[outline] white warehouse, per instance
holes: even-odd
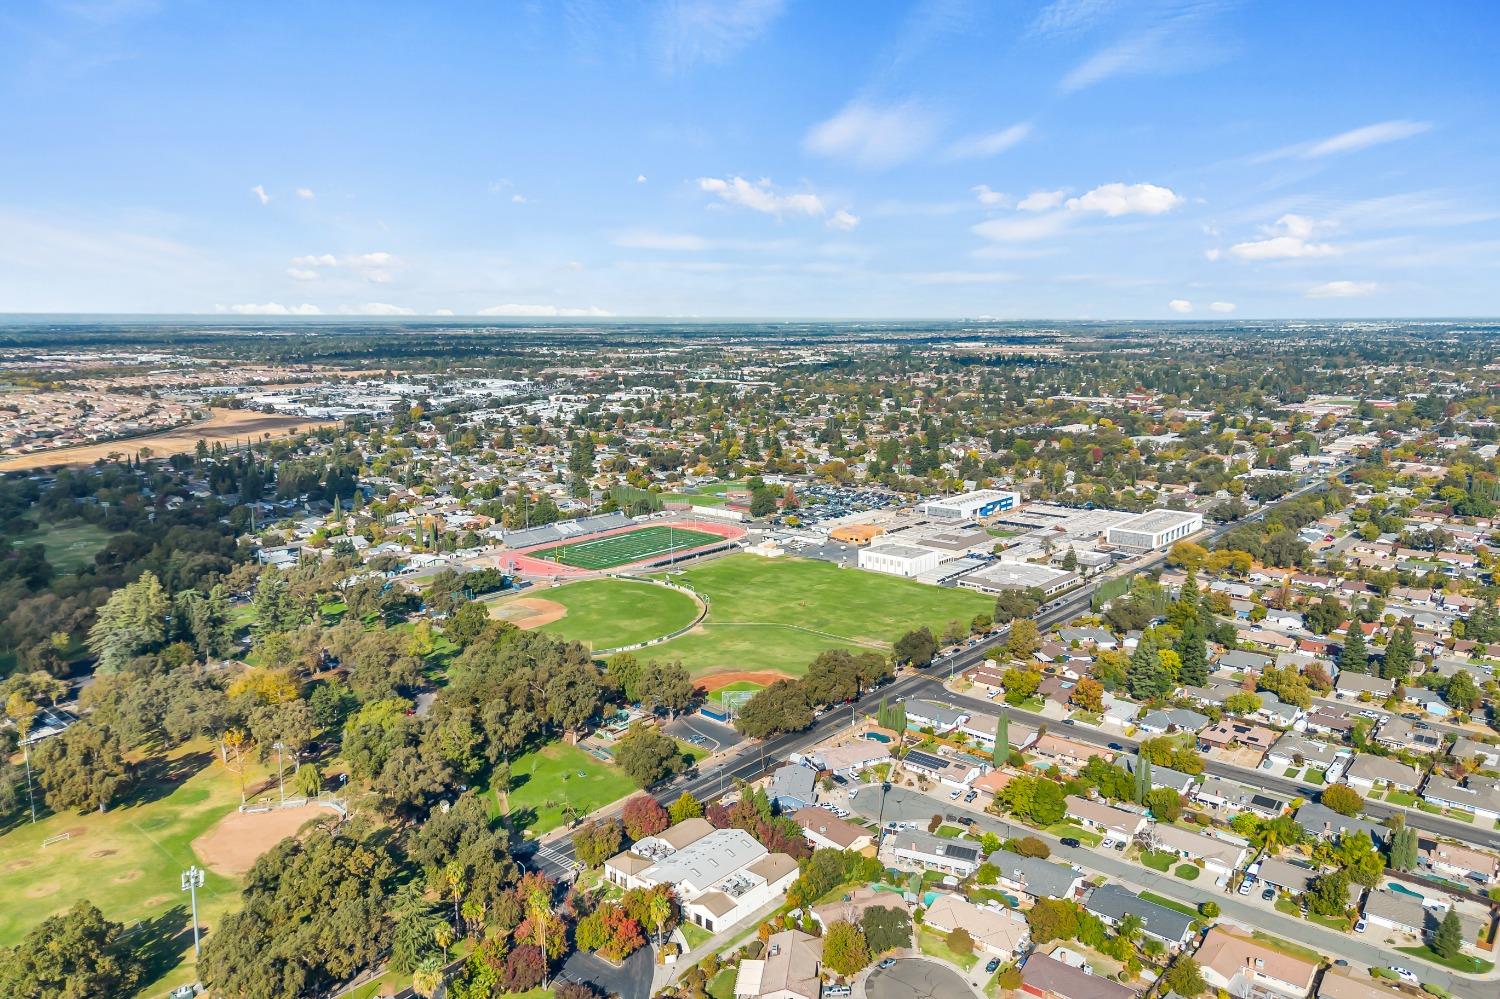
[[[906,544],[886,544],[872,546],[859,551],[858,566],[862,569],[911,578],[936,568],[952,556],[948,553]]]
[[[928,502],[922,506],[922,513],[936,520],[967,520],[1013,509],[1019,503],[1019,493],[989,489],[982,489]]]
[[[1110,528],[1107,533],[1108,543],[1127,550],[1142,551],[1161,550],[1203,528],[1203,515],[1196,513],[1163,509],[1156,509],[1141,514]]]

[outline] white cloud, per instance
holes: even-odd
[[[1029,136],[1033,126],[1029,123],[1018,123],[1000,131],[963,137],[951,144],[944,153],[947,159],[956,159],[987,158],[997,155],[1017,145]]]
[[[275,301],[261,304],[253,303],[222,305],[215,306],[216,311],[239,315],[270,316],[302,316],[321,315],[322,311],[318,306],[307,303],[287,306]]]
[[[1401,140],[1426,132],[1432,127],[1430,123],[1407,120],[1393,120],[1357,128],[1331,137],[1316,143],[1303,154],[1308,157],[1318,157],[1359,150],[1375,145]]]
[[[768,214],[779,215],[787,213],[820,216],[826,212],[826,206],[817,195],[809,193],[784,194],[779,192],[768,178],[753,183],[738,176],[726,179],[701,177],[697,183],[701,190],[712,194],[725,202]]]
[[[1182,314],[1186,314],[1191,313],[1194,309],[1193,305],[1189,300],[1175,299],[1168,302],[1168,308],[1177,313]]]
[[[1034,212],[1046,211],[1056,208],[1064,202],[1066,191],[1058,190],[1056,191],[1039,191],[1033,192],[1019,202],[1016,207],[1020,210]]]
[[[331,254],[323,254],[319,255],[305,255],[292,258],[291,262],[292,266],[307,268],[320,266],[327,267],[334,267],[338,265],[338,258]]]
[[[1350,298],[1367,296],[1379,290],[1379,285],[1375,282],[1367,281],[1337,280],[1311,286],[1305,292],[1305,297],[1316,299],[1337,298]]]
[[[1009,195],[992,190],[987,185],[981,184],[971,188],[980,204],[988,206],[1008,206],[1011,200]]]
[[[395,255],[384,251],[375,251],[340,257],[330,253],[302,255],[291,259],[287,274],[299,280],[313,280],[321,275],[317,268],[346,269],[372,283],[384,284],[393,280],[388,268],[399,265],[400,261]]]
[[[1031,29],[1035,33],[1047,35],[1058,35],[1067,34],[1091,27],[1115,6],[1114,0],[1055,0],[1038,12]]]
[[[524,204],[528,203],[528,199],[520,193],[512,195],[511,199],[512,203],[519,204]]]
[[[643,174],[639,174],[636,179],[636,184],[643,184],[647,183],[647,177]]]
[[[1225,314],[1234,312],[1237,307],[1234,303],[1223,301],[1216,301],[1209,304],[1208,308],[1212,311]]]
[[[861,221],[860,217],[844,209],[839,209],[827,220],[826,225],[831,228],[846,231],[856,228]]]
[[[249,189],[252,194],[256,196],[261,205],[265,205],[271,200],[271,196],[268,194],[263,185],[258,184],[253,186]]]
[[[1072,211],[1087,211],[1100,212],[1111,217],[1132,214],[1158,215],[1167,212],[1183,203],[1185,199],[1166,187],[1145,183],[1129,185],[1117,182],[1097,187],[1081,196],[1067,201],[1065,206]]]
[[[855,100],[827,120],[814,126],[804,139],[804,146],[810,153],[846,161],[867,169],[882,169],[894,166],[919,156],[935,139],[938,129],[934,115],[915,103],[881,106]]]
[[[347,315],[380,316],[408,316],[416,314],[416,310],[387,303],[373,302],[369,303],[340,306],[339,313]]]
[[[615,245],[626,248],[677,251],[695,251],[707,249],[708,241],[694,234],[666,233],[648,230],[633,230],[616,235],[613,240]]]
[[[288,267],[286,273],[295,280],[304,281],[308,281],[317,280],[320,275],[318,271],[314,270],[295,267]]]
[[[295,191],[297,197],[306,200],[315,200],[316,194],[310,187],[298,187]]]
[[[783,0],[674,0],[659,7],[655,28],[662,65],[668,69],[686,68],[698,63],[716,63],[725,61],[761,37],[781,13],[784,6]]]
[[[1310,238],[1321,228],[1320,224],[1304,216],[1286,213],[1275,224],[1261,228],[1267,238],[1235,244],[1227,251],[1232,257],[1243,260],[1312,259],[1334,256],[1341,251],[1333,244],[1309,242]]]
[[[1064,212],[1055,213],[991,219],[973,226],[972,231],[985,238],[997,242],[1024,242],[1048,238],[1062,232],[1069,223],[1069,218]]]
[[[1222,255],[1222,250],[1218,248],[1210,248],[1204,252],[1205,258],[1210,261],[1216,261],[1220,259]]]
[[[477,314],[483,316],[538,317],[608,317],[614,314],[597,307],[568,307],[538,304],[504,304],[481,309]]]
[[[1179,3],[1148,5],[1132,18],[1133,23],[1128,32],[1075,66],[1058,84],[1063,93],[1073,93],[1117,76],[1150,74],[1167,75],[1198,70],[1223,59],[1228,49],[1215,40],[1207,22],[1226,5],[1212,0],[1187,0]],[[1053,5],[1038,18],[1037,26],[1045,31],[1050,27],[1054,33],[1090,26],[1098,20],[1107,7],[1105,3],[1091,3],[1081,2]]]

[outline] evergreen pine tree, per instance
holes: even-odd
[[[1431,944],[1433,951],[1443,958],[1451,958],[1459,952],[1463,943],[1463,929],[1455,906],[1450,906],[1443,918],[1434,936]]]
[[[1008,758],[1009,752],[1008,727],[1009,721],[1007,712],[1001,711],[997,719],[995,743],[993,753],[993,761],[998,767]]]
[[[1152,784],[1151,775],[1151,762],[1143,755],[1138,753],[1134,765],[1135,789],[1135,800],[1137,804],[1144,804],[1145,800],[1151,789]]]
[[[1348,632],[1339,659],[1339,670],[1357,673],[1368,673],[1368,647],[1358,619],[1351,619]]]

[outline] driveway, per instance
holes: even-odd
[[[631,954],[618,968],[591,953],[576,951],[566,959],[558,978],[593,984],[603,995],[617,995],[622,999],[650,999],[654,967],[653,948],[648,945]]]
[[[864,990],[868,999],[959,999],[973,994],[970,984],[956,971],[946,966],[919,958],[898,959],[891,968],[873,970],[864,981]]]

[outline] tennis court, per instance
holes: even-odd
[[[576,543],[568,543],[525,553],[531,557],[587,570],[602,570],[723,542],[725,538],[720,535],[663,525],[652,525],[635,530]]]

